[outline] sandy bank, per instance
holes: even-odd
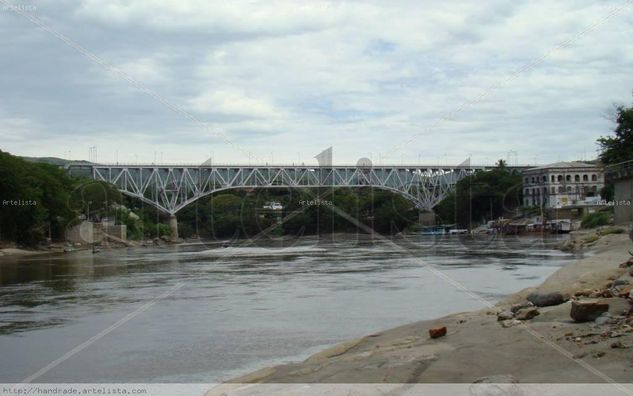
[[[586,244],[587,257],[561,268],[537,288],[523,290],[490,307],[478,311],[455,314],[434,320],[417,322],[341,344],[314,355],[302,362],[271,367],[234,379],[229,383],[416,383],[470,383],[485,377],[498,376],[496,382],[507,381],[549,383],[602,382],[606,381],[633,382],[633,332],[629,301],[623,297],[602,297],[611,294],[628,293],[633,283],[632,268],[619,268],[620,264],[628,260],[633,246],[626,234],[612,234]],[[574,322],[570,316],[571,301],[552,306],[538,308],[539,315],[529,320],[498,321],[497,313],[509,310],[514,303],[525,303],[527,294],[534,291],[543,292],[557,291],[574,300],[609,302],[610,323]],[[429,328],[447,326],[447,336],[430,339]],[[617,289],[609,289],[614,279],[619,279]],[[579,293],[586,296],[573,296]]]
[[[3,257],[25,256],[42,254],[51,253],[50,251],[46,250],[30,250],[14,248],[4,248],[0,250],[0,258]]]

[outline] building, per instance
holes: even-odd
[[[600,191],[604,186],[604,173],[598,165],[573,161],[575,162],[561,162],[525,170],[523,174],[523,206],[541,206],[547,208],[561,208],[575,206],[597,205],[600,198]]]

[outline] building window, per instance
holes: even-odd
[[[591,180],[593,181],[597,181],[597,175],[593,174],[592,173]]]
[[[583,181],[586,182],[589,180],[588,177],[589,176],[585,174],[584,176],[583,174]]]
[[[564,188],[561,186],[559,186],[558,189],[558,193],[560,194],[564,193]]]
[[[529,179],[527,176],[525,179],[525,183],[528,184],[529,183]]]
[[[545,182],[547,181],[547,179],[546,175],[543,175],[542,177],[542,181]]]
[[[536,182],[535,177],[532,177],[531,180],[532,183],[535,183]]]
[[[557,181],[560,182],[562,182],[563,178],[562,175],[558,175],[557,177]]]
[[[571,182],[572,178],[571,180],[571,175],[566,175],[566,180],[567,182]]]
[[[550,177],[551,182],[555,182],[555,176],[553,175],[551,175],[551,179]]]
[[[571,193],[572,191],[572,190],[571,186],[567,186],[567,193]]]
[[[575,175],[575,182],[580,182],[580,175]]]
[[[552,195],[556,194],[556,189],[557,188],[553,187],[551,189],[551,194],[554,194]]]

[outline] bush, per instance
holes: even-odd
[[[581,223],[581,228],[594,228],[600,226],[609,224],[610,220],[610,216],[609,213],[603,212],[594,212],[596,213],[591,213],[584,216]]]
[[[590,235],[584,238],[583,239],[583,243],[588,244],[590,244],[600,239],[600,236],[595,234],[591,235]]]
[[[601,230],[600,229],[600,234],[602,235],[617,234],[621,234],[625,233],[625,230],[623,228],[617,227],[608,227]]]

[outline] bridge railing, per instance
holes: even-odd
[[[99,163],[77,162],[67,164],[66,167],[134,167],[159,167],[163,168],[170,167],[204,168],[206,167],[225,168],[229,167],[236,168],[258,168],[262,167],[269,168],[290,168],[294,167],[301,168],[317,168],[321,167],[326,168],[352,168],[363,167],[362,165],[354,164],[335,164],[324,166],[320,166],[317,164],[293,163],[245,163],[229,163],[225,162],[217,163],[177,163],[173,162],[167,163],[133,163],[129,162]],[[392,168],[415,169],[423,168],[430,169],[490,169],[496,167],[491,165],[459,165],[437,164],[418,164],[406,163],[404,164],[372,164],[371,168]],[[524,169],[529,168],[532,166],[507,166],[511,169]]]

